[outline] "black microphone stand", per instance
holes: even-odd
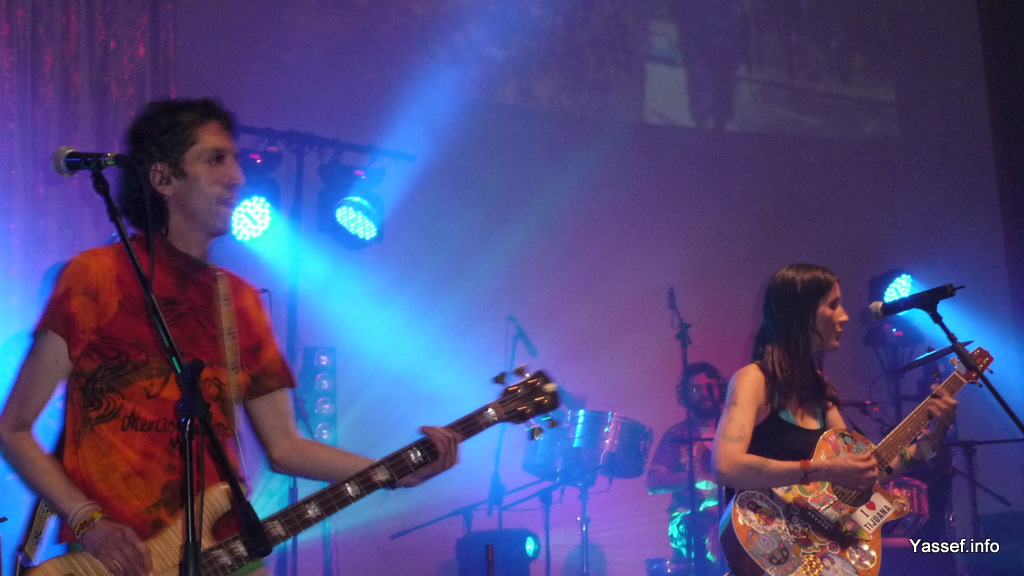
[[[1012,409],[997,391],[971,355],[948,328],[937,310],[939,299],[934,299],[921,309],[927,313],[935,324],[939,326],[946,335],[954,351],[964,366],[976,374],[978,379],[989,391],[1024,436],[1024,425]],[[980,530],[977,506],[975,460],[975,449],[979,442],[964,445],[964,450],[968,463],[968,476],[971,481],[972,531],[973,537],[978,538]]]
[[[271,547],[253,509],[244,496],[236,473],[230,464],[210,419],[209,407],[203,398],[199,386],[200,375],[205,366],[199,358],[185,363],[166,323],[147,277],[130,242],[120,214],[111,197],[108,183],[100,167],[91,171],[91,180],[95,191],[104,200],[109,218],[114,225],[142,290],[152,324],[175,372],[181,395],[177,408],[178,413],[183,468],[182,497],[184,504],[185,535],[179,572],[180,576],[194,576],[200,574],[200,559],[201,543],[195,509],[195,480],[193,443],[197,420],[201,432],[209,442],[212,457],[222,476],[229,484],[236,508],[241,517],[243,536],[247,550],[252,556],[265,557],[270,553]]]
[[[695,439],[701,436],[699,428],[695,426],[694,417],[694,411],[688,400],[688,391],[684,387],[681,391],[687,409],[688,445],[687,449],[688,469],[687,473],[689,508],[689,515],[685,522],[686,529],[687,552],[690,557],[690,569],[696,569],[698,560],[696,546],[697,539],[694,533],[697,522],[698,503],[697,499],[695,462],[694,453],[696,449]],[[689,329],[691,325],[684,320],[677,306],[674,289],[670,287],[668,297],[668,304],[672,314],[672,320],[678,331],[675,337],[680,343],[682,363],[682,370],[680,387],[685,386],[686,371],[688,367],[688,348],[692,341],[689,335]],[[702,552],[705,547],[701,545]],[[701,554],[702,560],[705,555]]]
[[[494,470],[492,475],[487,504],[487,515],[490,516],[496,507],[498,515],[497,521],[498,529],[503,529],[503,514],[504,510],[503,501],[506,492],[506,488],[501,479],[500,472],[500,465],[505,433],[505,427],[501,427],[495,451]],[[517,330],[508,349],[508,375],[516,371],[515,360],[517,346],[523,338],[519,330]],[[510,315],[506,321],[506,338],[512,317]],[[501,374],[496,382],[503,383],[505,374]],[[536,353],[533,349],[527,351]]]
[[[978,380],[982,382],[1024,436],[1024,425],[1011,408],[994,387],[985,374],[978,366],[971,355],[948,328],[937,310],[939,300],[934,300],[921,309],[928,313],[935,324],[939,326],[946,335],[952,346],[953,350],[966,367],[977,374]]]

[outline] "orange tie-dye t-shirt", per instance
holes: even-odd
[[[120,244],[87,251],[70,260],[37,328],[54,332],[66,341],[73,369],[67,385],[64,465],[73,480],[115,520],[131,525],[145,539],[171,521],[181,509],[181,468],[176,406],[180,396],[177,380],[147,315],[141,289]],[[165,238],[154,239],[155,268],[154,291],[166,321],[186,363],[196,358],[206,364],[199,381],[202,394],[210,406],[214,425],[237,471],[231,397],[225,359],[216,268],[175,249]],[[294,378],[277,345],[256,290],[240,278],[227,272],[234,307],[242,369],[238,377],[243,401],[294,385]],[[144,237],[131,240],[145,272],[151,270]],[[208,487],[222,480],[206,449],[205,482]],[[71,536],[65,526],[62,539]]]

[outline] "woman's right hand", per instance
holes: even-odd
[[[863,452],[861,453],[849,453],[837,456],[820,461],[824,468],[824,473],[821,479],[844,486],[861,490],[866,490],[874,487],[878,479],[879,470],[877,460],[871,452]]]

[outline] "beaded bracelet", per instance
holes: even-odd
[[[809,478],[810,472],[810,468],[811,464],[810,460],[800,460],[800,467],[803,472],[801,479],[801,483],[806,484],[810,482]]]
[[[906,469],[912,466],[917,463],[914,457],[911,453],[909,448],[905,448],[900,451],[899,460]]]

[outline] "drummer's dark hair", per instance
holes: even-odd
[[[183,166],[185,153],[196,143],[198,129],[208,123],[215,122],[234,136],[235,130],[235,119],[217,100],[209,98],[192,99],[171,99],[151,102],[145,106],[129,128],[127,135],[127,153],[132,165],[122,171],[121,185],[118,200],[119,208],[135,229],[149,233],[165,231],[168,224],[168,211],[166,201],[150,184],[150,171],[155,163],[167,164],[171,176],[182,178],[186,176]]]
[[[839,400],[836,390],[823,376],[817,366],[812,351],[812,342],[816,334],[815,321],[819,304],[838,283],[838,278],[831,270],[812,264],[794,264],[778,270],[769,282],[765,292],[761,325],[755,338],[751,360],[760,367],[766,378],[766,395],[773,409],[786,408],[795,405],[808,410],[819,407],[825,411],[830,404],[838,404]]]

